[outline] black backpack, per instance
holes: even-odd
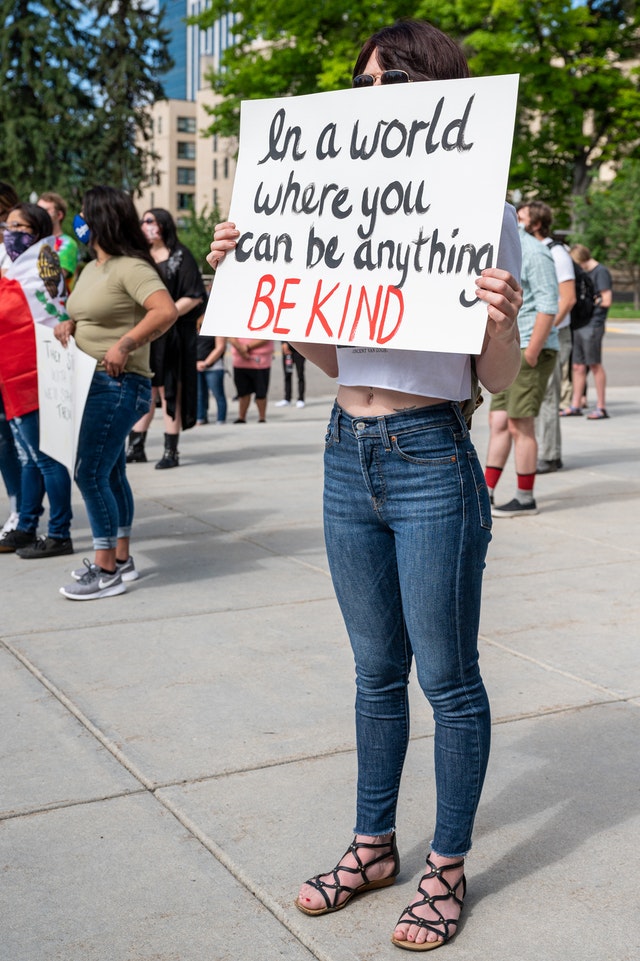
[[[578,264],[574,262],[576,294],[576,302],[571,311],[570,326],[572,330],[578,329],[588,324],[593,314],[595,306],[596,291],[591,277]],[[566,246],[560,241],[554,241],[547,246],[551,248],[558,245]]]

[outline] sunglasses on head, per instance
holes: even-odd
[[[383,71],[379,76],[380,84],[385,85],[411,82],[407,71],[394,69]],[[361,74],[353,77],[352,86],[355,88],[369,87],[374,85],[377,78],[369,74]]]

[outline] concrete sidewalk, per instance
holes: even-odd
[[[205,426],[183,435],[179,470],[154,471],[162,436],[158,417],[149,442],[150,463],[129,468],[138,506],[133,551],[142,576],[121,596],[94,603],[71,603],[57,593],[71,569],[92,553],[84,509],[75,491],[74,556],[34,562],[3,554],[0,732],[1,749],[0,960],[10,961],[400,961],[388,938],[398,916],[413,894],[433,825],[432,720],[415,689],[412,736],[397,824],[403,868],[397,884],[324,918],[303,917],[292,904],[301,880],[333,865],[349,842],[354,815],[353,666],[324,557],[321,527],[322,448],[332,386],[311,370],[307,408],[270,408],[267,425]],[[469,890],[460,934],[445,950],[449,959],[505,961],[636,961],[640,943],[637,842],[640,831],[640,664],[639,387],[609,389],[610,421],[590,423],[582,417],[563,422],[565,470],[537,478],[538,517],[496,520],[485,584],[480,656],[494,711],[493,752],[468,869]],[[486,407],[475,418],[473,433],[483,463],[488,436]],[[501,483],[499,502],[511,498],[515,482],[511,462]]]

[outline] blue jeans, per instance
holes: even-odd
[[[6,415],[2,395],[0,392],[0,471],[8,496],[16,498],[17,509],[19,512],[21,499],[21,466],[10,425],[6,418]]]
[[[118,537],[130,537],[134,509],[133,495],[126,476],[125,442],[134,424],[150,409],[151,393],[151,380],[136,374],[127,373],[116,379],[101,371],[95,371],[86,403],[80,431],[75,474],[75,479],[82,494],[93,535],[94,550],[108,550],[116,547]]]
[[[58,539],[66,539],[70,537],[70,526],[72,517],[71,500],[71,480],[66,467],[43,452],[39,448],[39,412],[35,410],[23,416],[13,418],[10,423],[21,464],[21,503],[19,515],[18,530],[35,532],[44,509],[43,502],[45,491],[49,502],[48,536]]]
[[[435,721],[436,826],[432,844],[434,853],[451,857],[463,856],[470,849],[473,824],[487,766],[490,742],[490,706],[479,671],[477,646],[483,570],[491,532],[490,501],[479,461],[457,404],[447,403],[383,417],[352,417],[336,404],[327,430],[325,454],[324,530],[331,575],[353,649],[356,669],[356,734],[358,770],[356,833],[375,836],[394,830],[400,780],[409,738],[408,680],[413,657],[419,683],[432,708]]]
[[[226,421],[227,411],[227,403],[224,388],[224,380],[225,372],[224,368],[217,369],[213,368],[205,371],[198,371],[197,380],[197,421],[207,421],[209,391],[213,395],[217,406],[217,422],[222,423]]]

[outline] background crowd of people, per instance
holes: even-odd
[[[97,361],[81,429],[75,478],[87,506],[96,552],[95,561],[72,573],[76,582],[61,589],[72,600],[119,594],[137,574],[129,549],[134,500],[126,476],[126,463],[146,463],[145,439],[157,408],[161,408],[165,450],[155,469],[179,467],[179,433],[209,423],[210,397],[215,401],[217,425],[227,423],[227,377],[234,384],[238,413],[235,423],[246,423],[251,397],[255,399],[259,423],[265,423],[271,366],[276,346],[272,341],[237,340],[199,334],[208,299],[204,278],[191,251],[179,242],[175,223],[169,211],[156,207],[138,214],[129,195],[110,187],[94,187],[85,194],[82,211],[73,218],[73,236],[62,229],[68,208],[62,196],[45,191],[35,203],[21,203],[12,185],[0,182],[0,471],[7,498],[7,514],[0,533],[0,553],[15,553],[24,560],[73,554],[71,480],[68,469],[40,448],[35,323],[49,327],[64,346],[72,335],[81,349]],[[283,397],[290,403],[294,364],[298,379],[297,407],[304,406],[304,358],[290,346],[283,345]],[[47,530],[39,535],[39,521],[45,511],[45,495],[48,502]]]

